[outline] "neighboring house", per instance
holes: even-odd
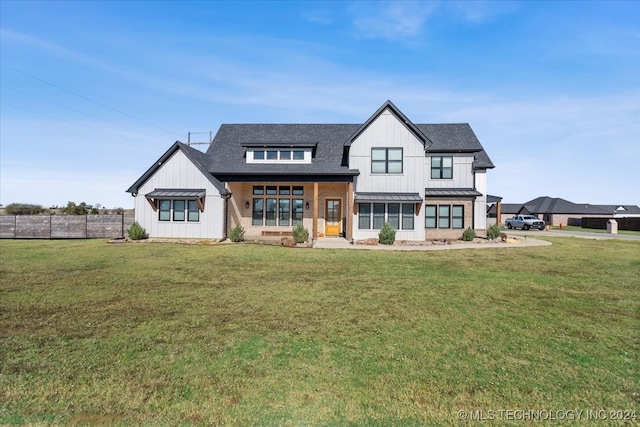
[[[502,220],[503,224],[505,219],[517,214],[529,214],[534,215],[551,225],[581,225],[582,218],[597,217],[606,217],[610,218],[619,217],[640,217],[640,207],[632,205],[605,205],[579,204],[571,202],[561,198],[554,198],[543,196],[532,200],[523,204],[501,204]],[[489,212],[496,209],[492,206]]]
[[[296,224],[303,224],[314,236],[341,236],[355,240],[377,237],[383,223],[388,222],[397,230],[396,239],[417,241],[429,239],[459,238],[468,226],[482,235],[486,229],[486,170],[495,167],[468,124],[413,124],[392,102],[386,101],[364,124],[222,124],[205,154],[178,141],[127,190],[135,197],[136,220],[146,229],[151,237],[224,238],[232,227],[241,223],[247,236],[288,235]]]

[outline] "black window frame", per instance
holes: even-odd
[[[404,166],[403,147],[371,147],[371,174],[402,174],[404,170]],[[398,151],[399,149],[400,155],[400,160],[390,159],[389,155],[390,151]],[[394,171],[390,172],[389,164],[400,164],[400,171]],[[374,159],[374,152],[382,152],[384,149],[384,159]],[[374,165],[384,165],[384,171],[374,170],[375,169]]]
[[[431,179],[453,179],[453,156],[431,156]],[[451,166],[444,166],[444,159],[449,159],[451,163]],[[436,158],[438,160],[439,166],[434,166]]]

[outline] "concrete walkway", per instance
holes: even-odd
[[[622,234],[616,234],[581,231],[555,230],[545,231],[531,230],[527,231],[521,230],[505,230],[504,232],[511,236],[525,236],[534,238],[538,236],[543,237],[547,236],[550,237],[574,237],[592,239],[600,240],[613,239],[633,240],[640,241],[640,236],[636,235]]]
[[[345,238],[339,238],[326,237],[322,238],[318,238],[314,244],[314,248],[325,249],[349,249],[372,250],[390,250],[413,251],[438,250],[466,249],[513,248],[517,248],[552,245],[546,241],[525,237],[520,238],[518,243],[489,242],[483,243],[461,243],[456,242],[449,245],[444,244],[424,245],[402,245],[398,244],[390,245],[366,245],[350,244]]]

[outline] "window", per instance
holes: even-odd
[[[415,208],[414,204],[402,204],[402,229],[407,230],[414,230],[414,216]]]
[[[303,199],[293,199],[292,214],[292,225],[296,226],[294,225],[302,224],[303,218],[303,206],[304,202]]]
[[[453,175],[453,157],[449,156],[435,156],[431,158],[431,179],[452,179]]]
[[[159,221],[171,221],[184,222],[185,220],[191,222],[198,222],[200,211],[198,203],[196,200],[159,200],[158,204],[159,216]]]
[[[258,198],[253,199],[252,224],[252,225],[259,226],[263,226],[264,204],[264,199]]]
[[[275,163],[279,162],[290,163],[311,163],[312,152],[312,148],[303,149],[279,148],[270,148],[268,149],[250,149],[247,151],[246,158],[247,163],[257,162],[266,163]]]
[[[279,199],[279,226],[290,226],[290,199]]]
[[[437,206],[435,205],[426,205],[425,208],[425,228],[436,228],[437,226],[437,218],[436,220]]]
[[[400,228],[400,204],[396,203],[390,203],[388,206],[388,221],[392,228],[396,229],[396,230]]]
[[[290,195],[291,193],[291,188],[288,186],[283,186],[279,187],[279,194],[282,195]]]
[[[265,225],[270,226],[275,226],[276,224],[276,215],[277,199],[276,199],[268,198],[270,199],[266,199],[266,218]]]
[[[278,158],[278,151],[276,150],[267,150],[266,155],[267,153],[266,159],[269,160],[277,160]]]
[[[450,228],[450,217],[449,219],[450,211],[450,206],[448,205],[440,205],[438,208],[438,222],[439,228]]]
[[[184,221],[185,219],[185,201],[183,200],[174,200],[173,203],[173,221]]]
[[[372,148],[371,157],[371,172],[376,173],[399,174],[403,172],[403,148]]]
[[[199,207],[197,201],[191,200],[187,202],[188,206],[188,213],[187,220],[190,222],[195,222],[199,221]]]
[[[381,229],[383,224],[385,221],[385,203],[373,203],[373,229]]]
[[[463,229],[464,227],[464,206],[462,205],[453,205],[452,208],[452,228],[457,229]]]
[[[371,204],[367,203],[359,203],[359,210],[358,214],[359,218],[359,229],[371,229],[371,220],[370,216],[371,212]]]
[[[289,150],[281,150],[280,153],[280,160],[291,160],[291,156],[292,152]]]
[[[257,226],[275,226],[286,227],[303,223],[304,199],[299,198],[291,199],[291,195],[299,196],[304,194],[304,186],[273,186],[253,186],[253,194],[259,196],[266,195],[271,197],[265,198],[253,197],[252,220],[252,225]]]
[[[171,201],[169,200],[160,200],[159,205],[159,220],[162,221],[170,221],[171,215],[170,213],[171,209]]]
[[[387,204],[383,203],[359,203],[358,214],[358,229],[381,229],[384,222],[389,222],[393,229],[414,230],[414,225],[415,205],[412,203],[391,203]],[[373,224],[371,219],[373,216]]]

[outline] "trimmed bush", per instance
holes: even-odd
[[[462,239],[464,241],[472,241],[475,239],[476,235],[475,230],[471,229],[472,228],[468,228],[463,232]]]
[[[244,241],[244,237],[245,231],[243,227],[239,224],[236,225],[236,226],[231,229],[229,235],[229,239],[233,242],[239,242]]]
[[[388,222],[385,222],[382,227],[379,233],[379,243],[381,244],[392,245],[395,241],[396,234],[396,230],[392,228]]]
[[[495,239],[499,237],[501,233],[500,227],[496,224],[492,224],[487,230],[487,237],[491,239]]]
[[[133,222],[133,224],[128,228],[127,233],[130,239],[135,240],[139,240],[146,239],[148,236],[146,231],[139,223],[135,222]]]
[[[296,243],[303,243],[309,240],[309,233],[307,229],[301,224],[298,224],[293,228],[292,235]]]

